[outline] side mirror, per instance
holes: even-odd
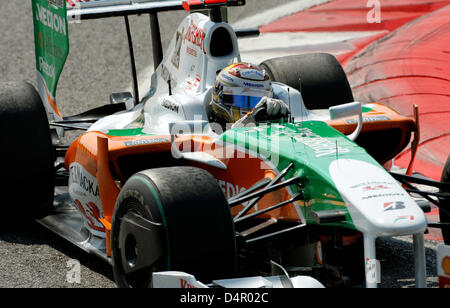
[[[354,116],[358,116],[357,128],[353,133],[347,136],[350,139],[354,141],[359,135],[361,131],[363,123],[362,106],[360,102],[355,102],[331,107],[329,110],[331,120],[334,120],[342,118]]]
[[[110,95],[110,104],[126,103],[125,104],[127,110],[131,110],[135,105],[135,101],[131,93],[129,92],[123,92],[121,93],[114,93]]]
[[[199,135],[203,134],[209,123],[208,121],[198,120],[192,121],[185,121],[173,122],[169,123],[169,130],[171,138],[172,149],[172,153],[175,158],[179,158],[183,156],[175,144],[175,139],[176,135],[186,134],[189,135]]]

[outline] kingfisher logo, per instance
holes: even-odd
[[[202,50],[204,54],[206,54],[205,43],[205,37],[206,35],[203,29],[199,28],[194,22],[192,19],[191,22],[184,37],[184,40],[187,40],[197,46]]]

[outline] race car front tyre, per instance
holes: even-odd
[[[440,222],[446,223],[450,223],[450,198],[446,198],[444,199],[440,199],[442,206],[439,210]],[[441,182],[448,183],[450,183],[450,155],[444,167]],[[446,245],[450,245],[450,229],[446,228],[448,229],[442,229],[443,238]],[[445,192],[450,193],[450,190]]]
[[[39,95],[32,85],[25,82],[1,82],[0,87],[0,128],[1,134],[0,169],[1,179],[0,192],[2,196],[7,196],[12,202],[3,203],[0,218],[4,223],[6,219],[11,222],[11,214],[19,214],[21,218],[35,216],[52,207],[54,190],[54,155],[51,136],[46,112]]]
[[[152,273],[159,271],[182,271],[193,275],[201,282],[233,276],[236,269],[236,248],[234,226],[228,203],[216,180],[207,172],[201,169],[189,167],[170,167],[142,171],[132,176],[125,184],[120,193],[114,210],[111,233],[111,250],[114,276],[118,287],[152,287]]]
[[[355,101],[346,75],[341,65],[333,55],[322,53],[315,53],[313,54],[305,54],[275,58],[267,60],[261,63],[261,67],[264,68],[273,82],[279,82],[287,85],[300,91],[305,104],[306,108],[311,110],[318,109],[327,109],[334,106]]]

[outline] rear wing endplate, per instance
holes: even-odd
[[[41,98],[46,109],[49,120],[61,120],[62,116],[56,104],[56,91],[58,82],[69,52],[69,40],[68,27],[66,15],[66,3],[62,0],[32,0],[35,46],[37,81],[38,90]]]

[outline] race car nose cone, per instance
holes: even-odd
[[[350,159],[339,159],[332,162],[329,167],[330,173],[340,194],[346,203],[354,224],[357,229],[362,232],[369,232],[376,236],[394,236],[421,233],[425,231],[426,227],[426,218],[421,208],[417,205],[403,188],[381,167],[367,162]]]

